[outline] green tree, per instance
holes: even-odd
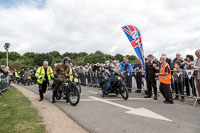
[[[120,54],[116,54],[115,57],[116,60],[123,61],[123,58],[124,56]]]

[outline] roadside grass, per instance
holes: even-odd
[[[0,133],[45,133],[45,126],[42,122],[42,117],[38,115],[38,110],[32,106],[30,101],[20,92],[15,88],[13,87],[11,87],[11,89],[6,91],[4,94],[5,95],[0,95]]]

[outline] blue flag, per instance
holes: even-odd
[[[122,28],[124,32],[129,40],[136,53],[138,58],[140,61],[142,65],[143,71],[145,68],[145,63],[144,54],[142,42],[141,37],[141,35],[138,29],[137,28],[137,27],[130,25],[126,25],[128,26],[123,26]]]

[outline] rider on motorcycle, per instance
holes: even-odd
[[[29,80],[30,84],[32,84],[31,73],[30,69],[28,67],[27,70],[24,75],[25,77],[25,81],[26,83],[29,79],[30,81]]]
[[[55,99],[57,91],[59,88],[59,87],[61,84],[66,82],[69,77],[70,79],[70,77],[72,74],[72,69],[70,65],[70,63],[71,59],[69,57],[65,57],[63,60],[63,63],[61,63],[57,64],[56,68],[54,70],[55,83],[53,91],[52,102],[53,103],[57,102],[55,100]]]
[[[20,84],[20,81],[23,85],[24,81],[24,77],[25,71],[26,70],[22,69],[19,74],[20,77],[19,82]]]
[[[118,73],[114,71],[114,65],[112,64],[110,64],[108,68],[109,69],[105,71],[104,76],[106,81],[105,84],[105,88],[103,90],[102,96],[107,95],[110,87],[111,87],[111,81],[114,77],[120,75]]]

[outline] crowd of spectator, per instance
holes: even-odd
[[[148,55],[145,59],[146,68],[147,69],[143,70],[139,59],[135,64],[130,64],[127,58],[124,57],[122,62],[115,60],[111,61],[107,61],[103,64],[96,63],[96,64],[88,64],[84,66],[74,66],[73,69],[75,73],[79,76],[81,84],[85,86],[100,87],[101,78],[101,74],[107,69],[111,62],[115,67],[115,72],[122,73],[125,77],[124,81],[129,91],[129,92],[134,91],[141,94],[142,88],[146,88],[144,90],[146,94],[145,98],[151,98],[153,95],[155,100],[157,100],[157,94],[158,88],[157,90],[158,79],[159,77],[155,74],[159,73],[159,69],[156,69],[156,67],[160,68],[162,64],[159,60],[152,55]],[[199,72],[200,68],[200,50],[196,50],[195,54],[196,58],[192,55],[186,55],[186,57],[182,57],[180,53],[177,53],[175,58],[173,60],[168,58],[166,54],[162,54],[161,58],[164,57],[170,68],[169,70],[172,78],[171,79],[170,91],[176,95],[172,98],[176,100],[181,96],[181,101],[185,101],[184,100],[185,95],[189,97],[197,97],[199,93],[199,82],[200,76]],[[133,87],[133,82],[135,79],[136,87]],[[153,88],[153,93],[152,91]]]

